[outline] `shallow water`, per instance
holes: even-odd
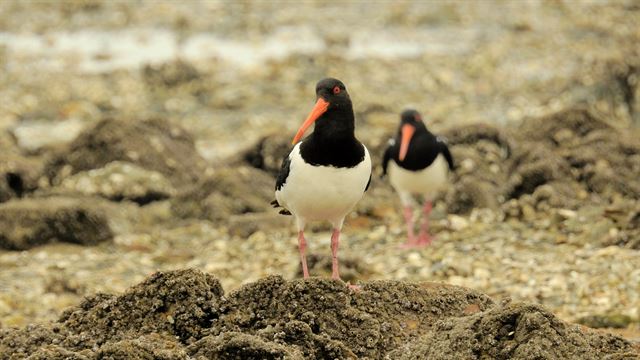
[[[16,65],[32,65],[46,71],[74,71],[91,74],[127,69],[135,69],[148,64],[159,64],[177,59],[192,62],[218,60],[242,69],[257,67],[271,60],[282,60],[292,55],[315,55],[327,50],[328,46],[321,33],[308,26],[283,26],[270,33],[251,39],[231,39],[212,32],[201,32],[182,37],[179,32],[163,28],[130,28],[119,30],[81,30],[72,32],[54,31],[43,34],[0,32],[0,44],[6,47],[9,70]],[[346,40],[346,49],[341,50],[340,55],[349,60],[368,59],[380,59],[389,60],[420,57],[424,55],[463,55],[470,52],[483,34],[480,29],[461,28],[457,27],[405,28],[396,27],[377,31],[361,30],[352,32]]]

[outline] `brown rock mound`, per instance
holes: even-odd
[[[0,248],[15,250],[22,250],[53,241],[59,241],[90,245],[111,239],[113,235],[105,213],[98,202],[94,198],[89,201],[85,198],[74,198],[53,197],[49,198],[35,198],[15,200],[0,204]]]
[[[403,359],[451,359],[455,358],[476,359],[595,359],[613,358],[613,354],[622,359],[626,354],[634,357],[639,355],[633,351],[628,342],[618,337],[591,332],[582,332],[578,326],[564,323],[540,306],[531,304],[517,303],[500,306],[463,318],[439,320],[426,335],[405,347],[389,354],[390,358]]]
[[[640,179],[637,175],[640,171],[640,142],[633,135],[633,130],[623,130],[614,127],[587,109],[578,107],[565,110],[548,116],[525,121],[514,133],[519,143],[519,156],[514,157],[511,169],[513,176],[511,180],[512,186],[510,197],[518,197],[525,193],[532,194],[537,187],[555,181],[567,183],[575,182],[581,185],[585,191],[607,197],[615,194],[635,198],[640,197]]]
[[[68,149],[48,164],[47,172],[55,183],[68,175],[91,169],[101,168],[113,161],[121,161],[133,163],[143,168],[155,171],[165,175],[176,187],[193,184],[198,181],[207,170],[206,162],[197,152],[195,148],[193,138],[184,130],[163,120],[155,119],[144,121],[128,121],[108,119],[100,122],[95,126],[79,135],[70,145]]]
[[[217,169],[212,175],[185,190],[172,201],[172,209],[180,217],[196,217],[214,220],[226,220],[232,215],[260,212],[270,209],[269,203],[274,198],[275,180],[266,173],[260,170],[246,166]]]
[[[253,167],[266,171],[275,177],[280,171],[283,159],[288,155],[292,148],[290,136],[286,136],[283,134],[266,135],[258,140],[256,144],[252,146],[241,155],[244,162]]]
[[[446,130],[443,134],[449,141],[451,150],[459,166],[453,177],[454,185],[446,195],[449,211],[455,213],[465,213],[476,207],[496,208],[510,199],[519,199],[540,210],[547,210],[551,207],[576,208],[587,198],[594,203],[608,203],[617,196],[635,199],[640,197],[640,144],[636,132],[632,129],[621,129],[613,126],[586,108],[577,107],[567,109],[550,115],[526,120],[516,127],[504,131],[492,126],[483,124],[467,125]],[[534,203],[529,204],[531,196]]]
[[[474,208],[497,208],[504,199],[508,177],[508,160],[511,155],[513,146],[508,138],[502,131],[495,127],[487,124],[473,124],[450,129],[443,133],[449,143],[450,149],[457,165],[457,169],[453,175],[453,185],[449,190],[445,197],[449,207],[449,211],[453,213],[468,213]]]
[[[637,356],[630,344],[621,338],[588,332],[562,322],[539,306],[522,304],[495,305],[487,296],[469,289],[433,283],[406,283],[395,281],[375,281],[364,283],[360,292],[349,291],[344,283],[320,278],[288,281],[278,276],[271,276],[243,287],[225,297],[217,279],[195,270],[180,270],[153,275],[120,296],[100,294],[88,298],[79,306],[66,311],[55,324],[0,330],[0,359],[25,358],[140,358],[173,359],[200,358],[232,359],[383,358],[542,358],[595,358]]]
[[[137,338],[140,334],[157,333],[168,333],[186,342],[201,338],[212,324],[220,315],[223,290],[218,280],[210,275],[193,270],[183,270],[170,273],[156,273],[119,296],[100,294],[88,298],[77,308],[66,311],[59,320],[69,335],[66,342],[71,345],[83,348],[115,341]]]

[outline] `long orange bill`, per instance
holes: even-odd
[[[319,97],[314,107],[310,113],[307,118],[298,130],[291,144],[296,144],[302,137],[307,129],[323,114],[326,112],[329,106],[329,102],[320,97]]]
[[[411,139],[414,134],[415,130],[416,130],[414,126],[409,124],[404,124],[401,129],[401,140],[399,156],[399,160],[402,161],[404,160],[407,154],[409,146]]]

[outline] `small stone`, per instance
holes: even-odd
[[[536,213],[534,209],[531,205],[527,204],[525,204],[522,208],[523,219],[530,222],[534,221],[536,217]]]
[[[43,120],[33,121],[26,121],[21,123],[12,129],[12,133],[15,137],[20,148],[28,152],[36,152],[42,148],[69,143],[73,140],[85,129],[87,122],[72,118],[71,119],[60,121]]]
[[[577,213],[575,211],[567,209],[558,209],[557,212],[563,219],[572,219],[576,217],[577,215]]]
[[[449,226],[452,230],[457,231],[463,230],[469,226],[469,221],[465,218],[464,217],[457,215],[453,214],[448,216]]]

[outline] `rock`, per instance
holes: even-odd
[[[36,153],[43,149],[67,144],[74,140],[87,126],[87,122],[74,118],[57,121],[46,120],[34,121],[24,121],[15,126],[11,131],[16,140],[18,147],[28,153]]]
[[[55,184],[59,183],[68,176],[83,171],[101,168],[114,161],[133,163],[142,168],[164,174],[176,188],[192,185],[204,177],[208,170],[205,160],[197,153],[193,139],[185,130],[160,119],[154,119],[143,121],[131,121],[107,119],[99,122],[94,127],[83,132],[71,143],[68,149],[47,164],[47,172]]]
[[[456,183],[452,189],[448,191],[446,198],[449,212],[456,214],[468,214],[475,208],[483,208],[496,209],[499,204],[498,194],[499,192],[492,183],[470,177],[466,177]]]
[[[450,149],[458,166],[452,177],[453,186],[449,188],[445,197],[449,212],[459,214],[468,214],[475,207],[496,209],[504,199],[508,159],[511,154],[513,146],[508,136],[496,127],[486,124],[475,124],[453,127],[448,129],[441,134],[448,140]]]
[[[214,174],[182,192],[172,200],[172,209],[179,217],[195,217],[213,220],[227,220],[230,215],[263,212],[271,209],[270,202],[274,199],[275,185],[275,180],[263,171],[246,166],[217,169]]]
[[[561,132],[578,137],[584,137],[593,131],[598,130],[613,130],[612,126],[597,116],[587,108],[578,106],[565,109],[546,116],[528,119],[522,123],[519,127],[522,137],[534,141],[541,141],[562,146],[562,143],[555,143],[554,136]],[[563,138],[572,137],[564,134]]]
[[[248,285],[229,295],[232,311],[225,318],[226,327],[233,329],[243,329],[243,332],[259,330],[271,324],[285,324],[284,319],[297,319],[309,325],[313,333],[324,335],[347,346],[357,357],[381,358],[385,353],[431,325],[434,318],[442,316],[461,316],[467,306],[472,303],[478,304],[482,310],[493,304],[489,298],[478,293],[465,289],[437,284],[409,284],[392,281],[377,281],[364,283],[360,292],[353,294],[343,283],[324,279],[314,278],[307,280],[296,280],[288,282],[280,277],[273,276]]]
[[[525,194],[532,194],[540,186],[544,185],[557,179],[562,179],[570,176],[569,167],[564,160],[549,149],[535,146],[534,144],[522,143],[523,147],[515,154],[511,160],[511,175],[509,181],[509,198],[518,198]]]
[[[18,198],[38,188],[40,179],[43,172],[44,164],[43,160],[36,158],[30,158],[8,152],[0,152],[0,203],[8,200],[12,198]]]
[[[637,172],[640,168],[640,157],[634,156],[640,153],[640,145],[633,131],[623,131],[614,127],[591,111],[583,107],[573,107],[543,117],[530,119],[523,122],[515,133],[520,140],[520,147],[513,166],[514,175],[511,180],[511,197],[517,197],[527,193],[533,193],[538,186],[558,180],[568,184],[573,183],[568,179],[572,179],[586,191],[607,196],[611,196],[616,193],[629,197],[640,197],[640,181],[637,176]],[[569,185],[574,189],[566,191],[573,193],[565,199],[575,198],[576,185]],[[573,200],[571,207],[577,206]]]
[[[91,196],[98,196],[115,201],[128,200],[143,205],[153,201],[165,199],[175,195],[176,191],[169,180],[161,173],[145,169],[134,164],[120,161],[114,161],[101,168],[77,173],[63,179],[59,185],[48,192],[55,194],[81,194]]]
[[[43,347],[30,356],[25,359],[32,360],[87,360],[91,359],[91,358],[80,353],[73,352],[56,345],[49,345]]]
[[[0,360],[26,358],[31,354],[37,359],[43,359],[43,355],[51,355],[54,359],[60,355],[75,356],[71,351],[51,344],[61,343],[64,336],[58,332],[59,328],[55,326],[35,325],[29,325],[21,329],[6,329],[0,328]],[[63,359],[68,359],[64,356]]]
[[[341,278],[345,281],[354,283],[358,280],[369,278],[372,272],[359,258],[349,257],[339,257],[340,271]],[[332,258],[330,254],[320,253],[313,253],[309,252],[307,255],[307,263],[309,272],[315,276],[331,277],[332,271]],[[295,278],[299,278],[303,276],[301,264],[294,275]]]
[[[525,204],[521,209],[523,217],[523,221],[524,220],[530,223],[534,221],[536,217],[536,213],[534,208],[531,206],[527,204]]]
[[[267,231],[280,230],[289,228],[293,228],[293,217],[281,215],[275,210],[271,209],[264,212],[248,213],[229,216],[227,223],[228,228],[231,235],[239,236],[244,238],[258,231],[267,232]]]
[[[582,317],[577,320],[577,323],[594,328],[626,328],[632,321],[631,317],[621,314],[604,314],[600,315],[591,315]]]
[[[637,354],[630,343],[618,337],[586,331],[564,323],[538,305],[507,302],[497,305],[488,297],[474,290],[437,283],[411,283],[395,281],[372,281],[361,283],[361,291],[354,292],[339,281],[317,278],[288,281],[279,276],[269,276],[225,295],[219,281],[212,276],[195,270],[188,269],[157,273],[120,295],[97,294],[87,298],[78,306],[67,310],[55,323],[21,329],[0,329],[0,358],[50,355],[54,358],[150,358],[167,359],[208,358],[236,359],[243,358],[278,359],[337,358],[341,359],[370,358],[374,359],[395,358],[401,359],[474,357],[528,359],[538,355],[544,358],[597,358]]]
[[[113,234],[103,208],[93,198],[76,198],[53,197],[49,198],[34,198],[9,201],[0,205],[0,248],[15,250],[22,250],[53,241],[59,241],[87,245],[93,245],[113,238]]]
[[[538,305],[513,303],[492,308],[467,317],[451,318],[438,321],[428,333],[402,349],[390,353],[388,357],[399,359],[439,359],[462,358],[521,359],[543,358],[582,359],[599,359],[633,353],[630,344],[624,340],[611,335],[582,331],[578,328],[562,322],[553,315]]]
[[[277,176],[280,170],[284,158],[288,155],[292,148],[290,136],[286,136],[285,134],[274,134],[265,136],[259,139],[256,144],[252,146],[242,154],[242,158],[248,165],[268,172],[274,176]]]
[[[185,360],[189,359],[186,352],[180,346],[179,342],[173,337],[154,333],[147,335],[143,335],[135,339],[130,339],[114,342],[109,342],[100,347],[96,353],[94,358],[101,359],[147,359],[170,360]]]
[[[304,359],[303,354],[295,349],[289,349],[285,346],[275,342],[267,341],[258,336],[236,332],[228,332],[215,336],[208,336],[191,345],[188,350],[191,356],[195,358],[212,359],[281,359],[301,360]]]
[[[171,62],[147,65],[142,69],[142,74],[145,81],[151,88],[164,87],[170,88],[189,83],[198,79],[200,75],[194,66],[186,62],[179,60]]]
[[[477,123],[450,128],[442,133],[442,134],[452,146],[465,144],[470,145],[477,143],[481,140],[485,140],[494,143],[505,152],[505,157],[509,157],[512,149],[511,141],[507,135],[497,127],[489,124]]]
[[[469,224],[468,220],[464,217],[456,215],[450,215],[448,218],[450,228],[455,231],[459,231],[464,229],[468,227],[470,225]]]
[[[194,270],[187,269],[167,273],[159,272],[152,275],[143,282],[131,288],[122,295],[116,296],[101,294],[88,298],[78,307],[67,310],[58,321],[69,334],[65,343],[88,348],[108,342],[130,339],[132,334],[162,333],[174,336],[183,341],[202,338],[214,320],[220,317],[224,292],[218,280],[210,275]],[[174,322],[169,321],[170,316]]]
[[[570,219],[576,218],[577,214],[575,211],[567,209],[559,209],[558,208],[557,213],[563,220]]]

